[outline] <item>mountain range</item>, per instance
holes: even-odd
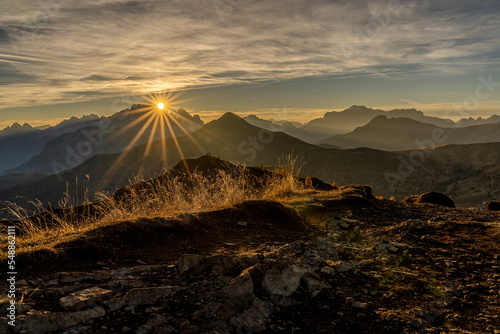
[[[320,144],[327,144],[336,146],[342,148],[349,148],[366,147],[389,151],[421,148],[452,144],[464,144],[477,143],[500,142],[500,123],[491,123],[462,127],[439,127],[435,125],[421,122],[408,118],[403,117],[399,118],[388,118],[385,116],[377,116],[367,124],[347,134],[336,135],[320,142]]]
[[[307,143],[282,132],[274,132],[254,126],[232,113],[227,113],[188,135],[170,138],[136,146],[122,153],[103,153],[94,155],[78,166],[59,173],[0,189],[0,201],[11,201],[19,196],[40,199],[44,205],[51,203],[55,205],[69,185],[70,197],[82,203],[87,191],[91,200],[96,200],[95,194],[100,191],[112,192],[136,179],[148,179],[157,176],[183,158],[195,158],[205,154],[210,154],[230,161],[244,163],[250,166],[262,165],[267,168],[276,168],[285,155],[292,154],[302,159],[302,176],[310,176],[341,184],[363,183],[372,185],[378,194],[400,198],[416,193],[434,190],[450,194],[459,205],[478,205],[500,196],[500,181],[497,176],[500,172],[500,143],[449,145],[432,148],[397,151],[384,151],[368,148],[344,149],[326,148]],[[437,128],[431,124],[429,129]],[[374,122],[385,120],[381,118]],[[25,204],[19,199],[20,204]]]
[[[103,117],[94,122],[78,123],[79,127],[73,132],[67,131],[63,134],[46,142],[41,151],[26,162],[5,171],[4,174],[21,173],[33,173],[54,174],[79,165],[94,155],[104,153],[118,153],[124,151],[131,143],[139,145],[152,140],[157,140],[163,137],[182,136],[200,128],[203,124],[198,115],[191,116],[182,108],[165,115],[164,133],[160,130],[152,132],[150,128],[156,124],[150,114],[149,107],[142,105],[134,105],[129,109],[125,110],[108,117]],[[70,125],[61,123],[63,127]]]

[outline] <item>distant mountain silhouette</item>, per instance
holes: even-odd
[[[109,117],[100,119],[97,124],[78,129],[73,132],[66,133],[48,142],[40,153],[21,165],[6,171],[5,174],[12,173],[35,173],[54,174],[79,165],[94,155],[102,153],[119,153],[126,149],[137,135],[140,134],[134,145],[140,145],[150,140],[152,129],[155,123],[150,121],[142,105],[135,105],[129,110],[124,110]],[[163,135],[159,123],[152,139],[157,140],[163,137],[180,136],[184,135],[200,128],[203,124],[198,115],[191,116],[182,108],[168,114],[171,132],[167,124],[163,125],[165,133]],[[74,121],[68,120],[65,126],[72,126]],[[145,130],[141,135],[141,130],[144,126]]]
[[[53,127],[49,127],[43,130],[36,129],[28,124],[21,125],[17,123],[0,131],[0,151],[2,154],[0,161],[0,175],[7,170],[27,162],[34,156],[40,153],[47,142],[66,133],[75,131],[89,125],[96,124],[100,118],[94,115],[84,116],[79,119],[73,116],[69,121],[64,121]],[[12,171],[17,174],[20,171]]]
[[[453,145],[426,150],[390,152],[366,148],[342,150],[315,146],[281,132],[274,133],[251,125],[241,118],[229,112],[220,118],[205,125],[190,135],[153,142],[147,154],[147,144],[139,145],[121,154],[101,154],[94,156],[75,168],[31,182],[0,190],[0,201],[13,200],[18,196],[40,199],[45,205],[49,202],[55,205],[69,183],[71,196],[82,202],[87,187],[91,198],[98,191],[112,192],[128,184],[136,175],[148,179],[158,176],[183,158],[195,158],[210,153],[232,162],[245,163],[249,166],[277,166],[283,155],[292,153],[303,158],[302,176],[317,177],[328,182],[336,182],[341,185],[363,183],[372,185],[377,194],[402,197],[417,193],[432,191],[445,192],[453,196],[458,205],[473,205],[485,201],[495,194],[500,195],[500,182],[497,178],[500,164],[500,143],[469,145]],[[419,157],[418,166],[411,165],[417,153]],[[162,158],[163,152],[167,153],[167,162]],[[177,144],[183,153],[178,153]]]
[[[296,122],[282,121],[278,122],[272,119],[268,120],[262,119],[255,115],[251,115],[244,117],[245,121],[255,126],[275,132],[283,132],[301,140],[310,143],[314,143],[317,141],[316,136],[303,129],[301,123]]]
[[[434,125],[420,122],[407,118],[388,118],[384,116],[377,116],[366,125],[358,128],[347,134],[333,136],[319,143],[324,144],[335,145],[342,148],[347,148],[368,147],[383,150],[399,150],[421,148],[428,146],[437,146],[449,144],[462,144],[496,142],[500,142],[500,123],[494,123],[458,128],[441,128]]]
[[[328,112],[323,117],[312,120],[301,128],[303,130],[314,136],[318,142],[337,134],[345,134],[351,132],[356,128],[365,125],[373,119],[378,116],[384,115],[388,117],[405,117],[442,127],[450,127],[454,126],[454,122],[447,119],[442,119],[435,117],[425,116],[422,112],[415,109],[395,109],[390,111],[386,111],[359,106],[355,105],[340,112]]]
[[[36,174],[12,174],[5,176],[0,176],[0,189],[3,189],[15,186],[19,184],[31,182],[36,181],[46,176],[47,175],[38,173]]]

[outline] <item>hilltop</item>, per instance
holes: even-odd
[[[247,197],[218,208],[158,215],[140,215],[72,231],[61,232],[38,249],[34,240],[22,245],[23,226],[18,225],[20,251],[18,256],[19,286],[24,292],[23,302],[19,305],[17,332],[34,333],[98,333],[121,332],[152,333],[308,333],[455,332],[492,333],[500,328],[500,300],[497,292],[500,287],[500,251],[497,241],[500,236],[500,214],[467,209],[448,208],[430,204],[412,204],[375,198],[369,186],[331,187],[324,191],[305,187],[305,180],[256,168],[245,169],[213,157],[206,156],[199,159],[181,162],[170,172],[188,176],[181,184],[189,183],[188,170],[198,170],[208,180],[217,181],[217,170],[239,182],[241,174],[272,180],[285,180],[294,186],[267,196]],[[161,180],[149,180],[119,192],[116,197],[129,199],[134,192],[144,202],[151,202],[143,190],[162,185]],[[1,331],[9,333],[3,317]]]

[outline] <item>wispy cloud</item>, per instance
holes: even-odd
[[[378,75],[390,80],[398,76],[427,72],[449,74],[493,69],[498,67],[500,56],[500,6],[497,1],[445,1],[371,1],[322,0],[230,1],[201,0],[181,1],[145,0],[141,1],[107,0],[86,1],[68,0],[17,1],[9,0],[0,19],[0,103],[3,108],[17,106],[95,99],[96,95],[88,92],[98,92],[102,98],[124,91],[142,94],[165,89],[180,89],[206,85],[221,85],[327,75],[349,76],[356,75]]]

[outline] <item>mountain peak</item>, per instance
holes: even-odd
[[[343,112],[350,113],[369,113],[380,112],[380,110],[378,110],[364,106],[362,106],[354,105],[344,110]]]
[[[227,112],[221,116],[218,120],[238,120],[244,121],[241,117],[231,112]]]

